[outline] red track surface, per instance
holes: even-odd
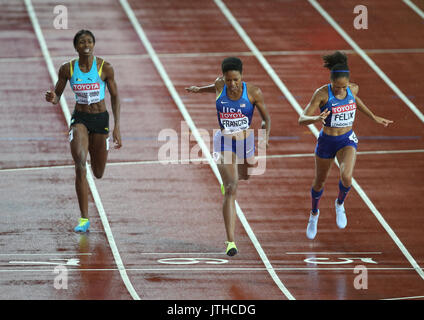
[[[225,237],[218,183],[209,165],[196,163],[165,165],[157,163],[122,164],[131,161],[157,160],[159,148],[165,143],[156,139],[162,129],[173,129],[180,135],[182,116],[142,43],[118,1],[64,1],[69,17],[69,30],[53,29],[53,8],[50,2],[35,0],[33,5],[56,70],[75,55],[71,40],[78,29],[88,28],[96,35],[96,54],[111,62],[115,69],[122,105],[121,124],[124,147],[120,151],[111,150],[104,179],[95,181],[117,247],[130,281],[140,299],[288,299],[271,277],[240,221],[236,225],[238,255],[230,259],[223,253]],[[298,115],[255,57],[245,54],[250,51],[213,1],[133,1],[129,3],[197,127],[211,132],[217,126],[213,95],[188,95],[183,88],[195,84],[209,84],[220,74],[220,61],[228,54],[241,55],[245,66],[244,79],[262,88],[272,120],[272,138],[267,155],[299,155],[295,157],[268,159],[265,174],[240,183],[237,200],[258,241],[280,280],[295,299],[380,299],[424,296],[424,281],[354,189],[347,198],[348,228],[342,231],[336,228],[333,205],[337,192],[338,171],[335,165],[328,180],[323,198],[317,238],[311,242],[305,235],[310,203],[309,191],[313,176],[313,157],[300,155],[313,153],[316,139],[308,128],[297,126]],[[0,159],[0,275],[0,299],[132,299],[122,279],[94,202],[90,201],[91,232],[86,236],[73,233],[72,229],[78,217],[72,161],[67,140],[67,126],[60,107],[50,105],[43,100],[44,91],[53,86],[24,3],[2,3],[0,70],[4,76],[1,80]],[[423,124],[359,55],[349,53],[352,81],[360,85],[359,95],[375,113],[395,121],[389,129],[377,126],[361,114],[355,123],[355,131],[360,140],[359,151],[422,150],[414,153],[359,154],[354,176],[376,208],[421,268],[424,263],[422,201],[424,170]],[[224,2],[261,52],[285,51],[265,58],[302,107],[307,104],[314,90],[328,81],[328,72],[322,68],[321,54],[325,51],[352,49],[307,1],[249,1],[234,0]],[[369,14],[369,30],[353,29],[355,1],[348,0],[335,7],[330,0],[318,1],[362,49],[384,49],[388,51],[368,54],[420,111],[424,113],[424,96],[421,77],[424,65],[423,20],[401,1],[365,1]],[[68,290],[54,289],[54,266],[41,263],[59,263],[51,259],[79,259],[78,266],[68,265]],[[224,264],[163,264],[158,260],[171,258],[211,258],[229,260]],[[368,290],[357,290],[354,286],[356,265],[368,267]],[[337,264],[349,258],[371,258],[377,264],[356,260],[349,264]],[[330,264],[305,263],[306,258],[327,258]],[[73,107],[73,95],[68,87],[64,93],[69,106]],[[413,52],[396,52],[390,49],[420,49]],[[260,115],[256,113],[253,127],[258,128]]]

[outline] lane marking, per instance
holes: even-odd
[[[16,168],[0,169],[0,172],[18,172],[25,171],[42,170],[55,169],[59,169],[74,168],[74,165],[60,165],[58,166],[48,166],[32,167]]]
[[[286,254],[291,255],[331,255],[348,254],[382,254],[382,252],[286,252]]]
[[[169,264],[185,264],[183,265],[192,264],[198,264],[204,262],[202,263],[209,264],[225,264],[229,262],[228,259],[207,258],[183,258],[179,257],[177,258],[166,258],[157,260],[158,263]]]
[[[380,299],[383,300],[406,300],[419,299],[424,298],[424,296],[414,296],[410,297],[406,297],[394,298],[390,298]]]
[[[162,64],[140,24],[137,19],[133,11],[126,0],[119,0],[140,39],[145,47],[155,66],[186,122],[195,138],[199,144],[211,167],[220,184],[223,183],[216,164],[213,160],[206,145],[186,108],[164,68]],[[273,269],[272,266],[254,234],[242,211],[236,201],[236,212],[243,226],[250,238],[272,278],[279,288],[288,299],[295,299],[283,284]]]
[[[364,51],[337,23],[318,3],[316,0],[307,0],[324,18],[344,39],[363,59],[386,84],[390,87],[409,108],[424,124],[424,116],[422,113],[408,98],[390,79],[376,64]]]
[[[321,264],[332,265],[337,264],[335,265],[342,264],[351,264],[358,260],[363,263],[367,263],[378,264],[377,262],[372,259],[374,258],[364,257],[358,257],[340,258],[336,258],[339,260],[335,261],[331,261],[330,258],[324,257],[312,257],[304,259],[304,262],[308,264]]]
[[[213,271],[220,272],[226,271],[231,272],[248,272],[252,271],[269,272],[269,269],[264,267],[238,267],[234,268],[228,267],[194,267],[190,268],[126,268],[128,272],[200,272],[202,271],[209,272]],[[278,271],[285,271],[290,272],[297,271],[301,272],[308,271],[351,271],[357,269],[354,267],[281,267],[283,268],[273,267],[273,270]],[[0,273],[15,272],[19,273],[30,272],[52,272],[55,270],[46,268],[20,269],[9,269],[5,268],[0,270]],[[410,267],[367,267],[367,271],[415,271],[415,269]],[[116,268],[91,269],[69,268],[68,271],[85,272],[113,272],[120,270]]]
[[[414,150],[387,150],[365,151],[361,151],[356,154],[360,155],[381,154],[393,154],[412,153],[423,153],[424,151],[424,149],[418,149]]]
[[[224,255],[227,253],[223,252],[214,252],[216,253],[210,252],[182,252],[178,253],[172,252],[174,253],[153,252],[149,253],[145,252],[139,254],[146,255]]]
[[[112,233],[108,220],[95,184],[91,170],[87,170],[87,178],[90,189],[101,219],[109,244],[114,258],[120,273],[122,279],[126,287],[133,299],[139,300],[140,299],[128,277]],[[43,33],[34,9],[30,0],[25,0],[25,4],[32,24],[48,69],[52,81],[55,85],[58,79]],[[60,100],[60,104],[69,128],[71,115],[65,98],[63,94]]]
[[[50,259],[49,258],[50,262],[46,261],[9,261],[9,264],[32,265],[54,265],[73,266],[80,266],[80,260],[75,258],[71,258],[69,259]],[[63,261],[61,262],[51,262],[53,261]]]
[[[253,56],[252,52],[240,51],[242,52],[200,52],[194,53],[190,52],[178,53],[157,53],[158,58],[192,58],[215,57],[240,56]],[[323,55],[333,53],[335,50],[282,50],[280,51],[264,51],[261,53],[265,56],[270,56],[315,55]],[[363,49],[364,52],[372,54],[397,54],[420,53],[424,53],[424,48],[394,48],[390,49]],[[106,59],[148,59],[150,58],[148,54],[108,54],[103,56]],[[17,58],[13,57],[4,57],[0,59],[0,63],[27,62],[34,62],[43,61],[43,57],[21,57]],[[71,60],[72,56],[52,56],[53,61],[54,60],[66,61]],[[356,53],[353,49],[339,49],[346,53],[351,54]]]
[[[365,151],[361,151],[357,152],[357,156],[364,155],[377,155],[400,154],[424,153],[424,149],[413,149],[411,150],[387,150]],[[0,173],[3,172],[9,172],[30,171],[37,170],[60,169],[65,169],[74,168],[74,165],[60,165],[56,166],[48,166],[32,167],[16,168],[0,169]],[[157,160],[143,160],[139,161],[110,162],[106,166],[115,166],[138,165],[155,165],[159,164],[164,165],[161,161]],[[302,153],[300,154],[288,154],[276,155],[258,156],[255,158],[261,159],[265,158],[269,159],[290,158],[315,157],[315,153]],[[206,158],[198,158],[194,159],[169,160],[169,164],[174,164],[194,162],[204,162],[209,160]],[[89,231],[92,232],[98,232],[96,231]],[[89,166],[91,164],[86,164]]]
[[[417,6],[411,1],[409,0],[403,0],[403,2],[407,5],[420,16],[420,17],[424,19],[424,12]]]
[[[37,254],[31,253],[2,253],[0,256],[73,256],[92,255],[92,253],[35,253]]]
[[[295,110],[300,116],[303,112],[303,110],[292,94],[287,88],[271,66],[237,21],[229,10],[221,0],[214,0],[217,5],[221,10],[224,15],[232,25],[244,42],[254,54],[263,67],[277,86],[282,92]],[[353,177],[352,179],[352,185],[377,219],[407,259],[423,280],[424,278],[424,272],[400,240],[392,229],[385,220],[361,187]],[[311,124],[307,126],[318,139],[319,132],[315,125]],[[339,166],[337,159],[335,159],[335,163]],[[311,2],[313,0],[307,0]]]

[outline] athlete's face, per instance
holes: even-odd
[[[345,77],[341,77],[331,81],[332,86],[333,94],[337,96],[344,96],[346,93],[347,88],[349,84],[349,79]]]
[[[88,34],[84,34],[79,37],[77,42],[76,47],[77,52],[81,55],[90,55],[93,53],[94,45],[95,45],[94,42],[93,38]]]
[[[239,93],[242,88],[241,86],[242,80],[242,76],[240,72],[238,71],[231,70],[224,73],[224,77],[225,85],[226,83],[228,89],[232,94],[236,94]]]

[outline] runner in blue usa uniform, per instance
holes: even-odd
[[[304,125],[320,122],[324,125],[320,132],[315,150],[315,175],[311,189],[312,207],[306,232],[308,239],[314,239],[317,233],[317,227],[319,215],[319,202],[324,190],[324,186],[335,157],[339,160],[340,168],[339,193],[335,201],[336,223],[340,229],[344,229],[348,223],[344,206],[344,201],[351,187],[358,140],[352,129],[357,109],[362,112],[377,123],[386,127],[393,122],[375,115],[368,109],[358,96],[359,86],[349,82],[350,76],[346,55],[340,52],[336,52],[331,55],[323,56],[324,66],[330,70],[330,84],[325,85],[316,90],[310,102],[304,110],[299,119],[299,124]],[[319,109],[320,115],[314,115]]]
[[[261,90],[253,84],[242,82],[242,61],[235,57],[230,57],[223,60],[222,69],[223,76],[216,79],[215,83],[204,87],[191,86],[185,89],[190,92],[208,92],[216,94],[216,106],[218,121],[220,128],[213,137],[213,154],[223,181],[221,188],[224,195],[223,210],[224,221],[227,235],[226,248],[227,255],[232,256],[238,253],[234,240],[235,219],[236,215],[235,202],[238,180],[245,180],[249,179],[248,168],[254,165],[253,159],[255,150],[253,130],[249,130],[255,107],[257,108],[262,118],[262,128],[266,130],[266,139],[259,142],[259,148],[266,148],[268,144],[271,122],[268,112],[266,108]]]

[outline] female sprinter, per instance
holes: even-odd
[[[90,154],[91,166],[95,177],[100,179],[103,175],[105,169],[109,147],[109,117],[104,99],[106,84],[110,93],[114,121],[113,140],[116,148],[121,148],[120,121],[120,104],[118,96],[117,85],[114,78],[114,71],[111,65],[102,59],[93,55],[95,36],[88,30],[80,30],[75,36],[73,42],[79,57],[63,64],[59,70],[58,79],[54,91],[47,91],[45,95],[46,100],[54,104],[58,103],[68,80],[75,95],[76,101],[70,124],[69,138],[71,151],[75,164],[76,179],[75,184],[81,215],[79,222],[73,231],[80,232],[88,231],[90,224],[88,217],[88,185],[86,177],[86,161],[88,153]]]
[[[315,177],[313,181],[311,192],[312,200],[312,208],[306,233],[308,239],[315,239],[319,214],[318,204],[324,190],[324,186],[335,157],[339,160],[340,168],[339,194],[335,201],[336,221],[337,225],[341,230],[347,226],[347,219],[344,207],[344,201],[351,187],[353,171],[356,158],[356,152],[358,140],[352,129],[355,118],[356,108],[362,112],[376,123],[386,126],[393,122],[375,115],[368,109],[358,96],[359,86],[349,82],[350,76],[346,55],[338,51],[332,54],[323,57],[325,67],[329,69],[331,83],[323,86],[316,90],[312,97],[310,102],[304,110],[299,119],[299,124],[306,125],[322,121],[323,128],[320,132],[315,151]],[[319,108],[320,115],[314,115]]]
[[[224,195],[223,208],[223,214],[227,237],[226,246],[226,254],[233,257],[238,252],[234,240],[235,219],[236,215],[235,202],[238,180],[245,180],[249,178],[248,169],[254,162],[254,137],[253,130],[249,130],[255,105],[259,111],[262,118],[262,128],[266,130],[266,139],[261,141],[259,148],[266,148],[268,145],[271,122],[268,112],[266,108],[261,90],[253,85],[242,81],[242,61],[235,57],[230,57],[223,60],[222,65],[222,77],[217,78],[214,84],[202,87],[192,86],[185,89],[190,92],[207,92],[216,93],[216,105],[218,120],[221,129],[216,132],[213,141],[214,156],[223,181],[222,191]]]

